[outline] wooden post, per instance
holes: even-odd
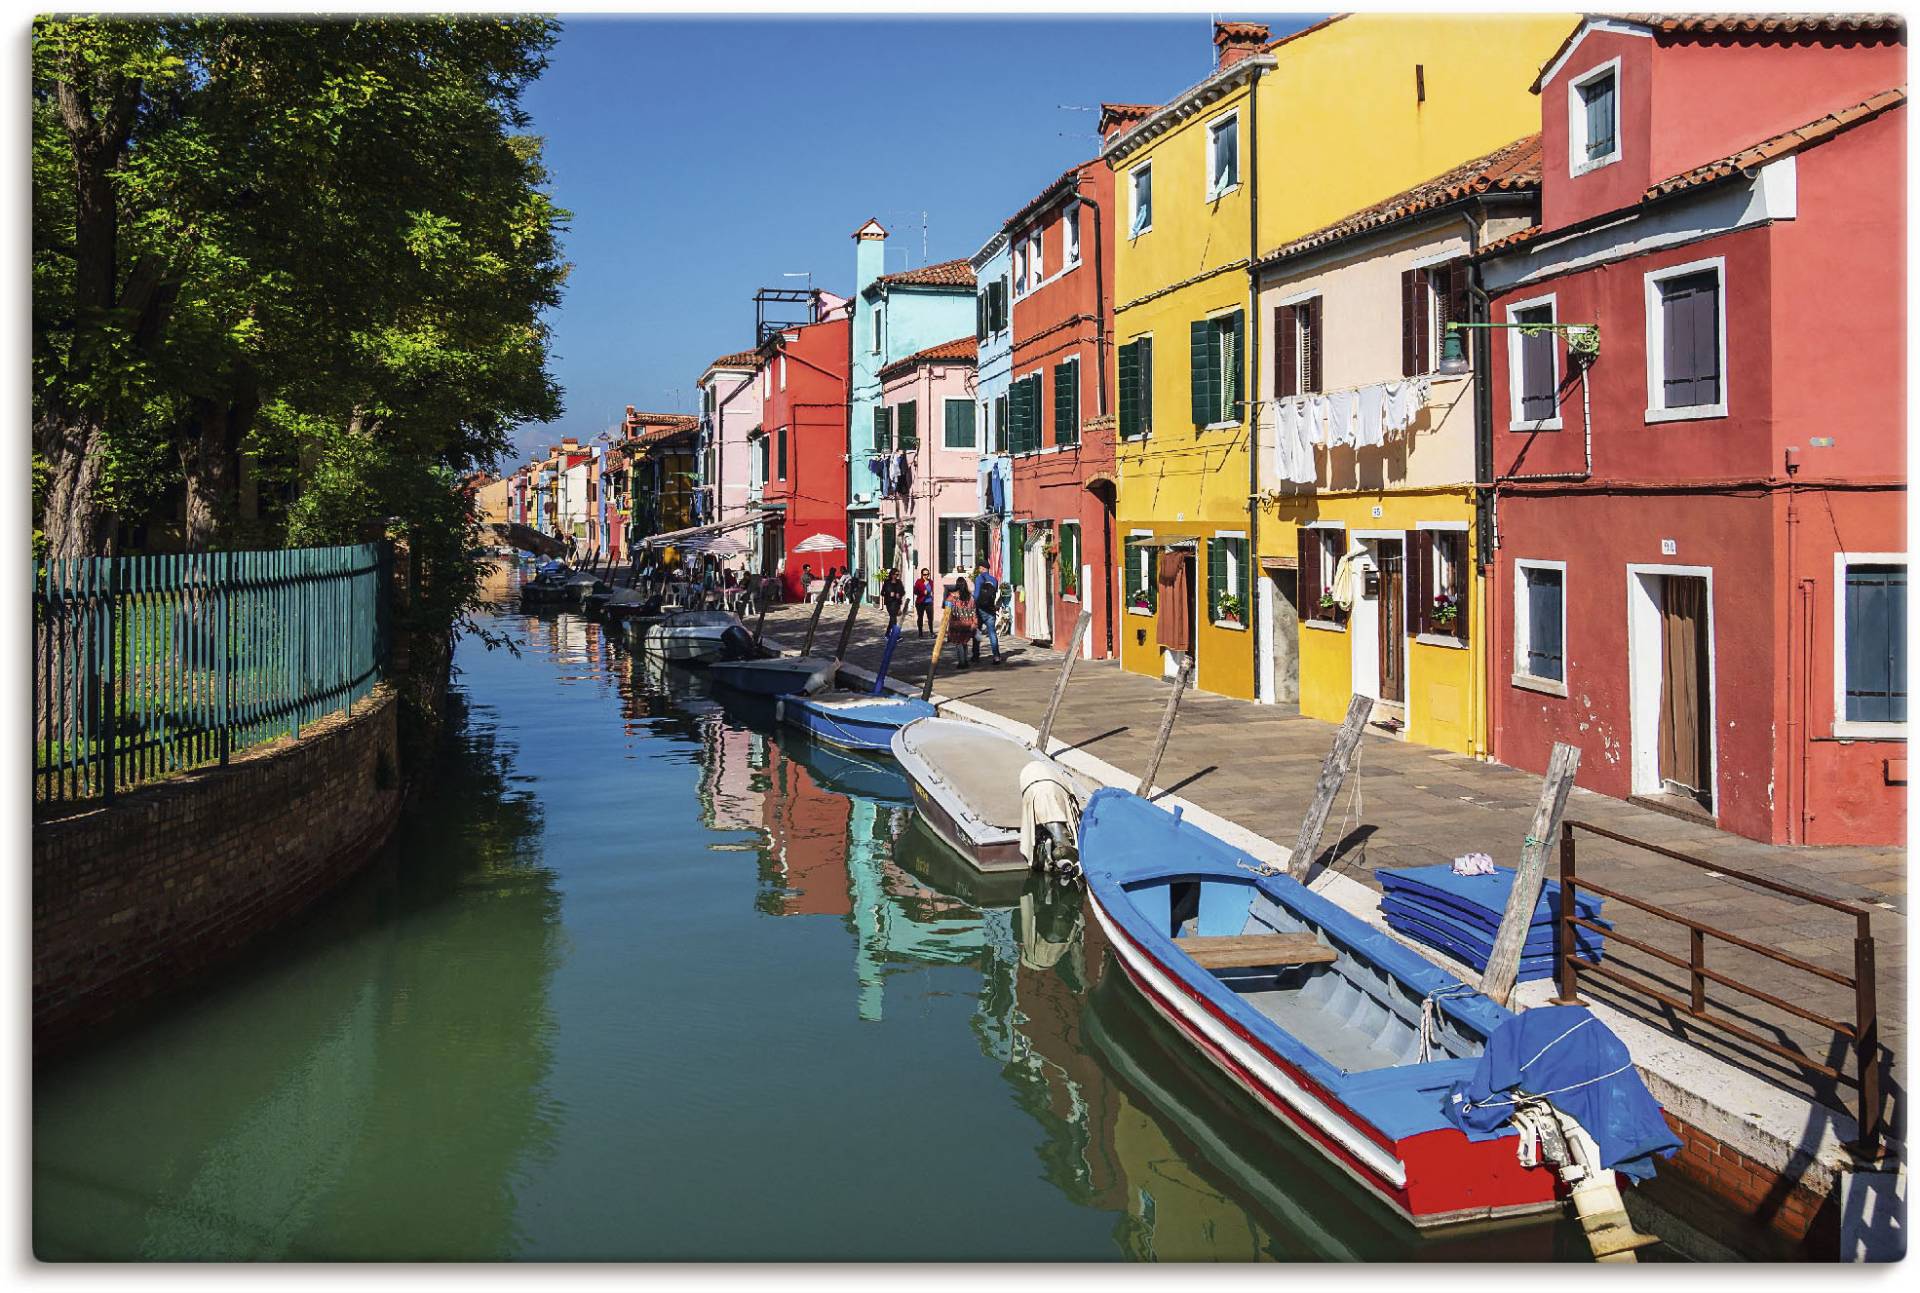
[[[1521,859],[1480,987],[1480,992],[1505,1006],[1517,976],[1519,959],[1543,882],[1546,859],[1556,837],[1582,754],[1578,748],[1562,742],[1554,743],[1546,778],[1523,848]]]
[[[810,656],[820,618],[832,586],[832,580],[823,577],[821,591],[812,613],[800,656]]]
[[[844,662],[849,646],[854,624],[860,608],[861,597],[864,592],[864,580],[854,580],[849,583],[849,603],[847,615],[844,621],[834,660],[835,676],[834,685],[838,686],[837,677],[839,666]]]
[[[947,635],[951,609],[943,606],[935,638],[921,697],[923,701],[930,701],[936,672]]]
[[[1189,654],[1182,654],[1173,685],[1152,749],[1149,761],[1135,793],[1144,799],[1149,796],[1174,724],[1178,708],[1193,671],[1193,657]]]
[[[1297,836],[1288,863],[1288,874],[1302,878],[1318,853],[1328,816],[1335,799],[1358,754],[1361,739],[1373,702],[1372,698],[1355,694],[1351,699],[1346,715],[1323,765],[1308,811]]]
[[[1036,736],[1035,746],[1042,754],[1046,753],[1051,731],[1074,665],[1080,654],[1082,641],[1090,626],[1091,611],[1083,609],[1080,613],[1063,661],[1058,679],[1042,722]]]
[[[754,639],[757,646],[760,642],[762,637],[769,604],[769,584],[774,577],[761,575],[758,582],[758,591],[757,595],[759,603]]]

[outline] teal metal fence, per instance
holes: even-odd
[[[383,544],[324,548],[36,561],[34,565],[34,778],[36,803],[109,798],[123,790],[209,763],[225,762],[239,750],[289,734],[364,697],[384,675],[389,637],[387,590],[390,557]]]

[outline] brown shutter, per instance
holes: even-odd
[[[1447,295],[1448,299],[1447,319],[1452,322],[1469,322],[1471,315],[1471,306],[1468,293],[1469,279],[1469,268],[1463,260],[1448,267]]]
[[[1415,373],[1426,373],[1432,369],[1430,282],[1428,271],[1415,271],[1414,282],[1414,295]]]
[[[1306,388],[1310,392],[1319,393],[1323,390],[1322,377],[1322,353],[1324,348],[1322,329],[1322,298],[1316,297],[1304,304],[1309,318]]]
[[[1320,605],[1321,576],[1320,571],[1320,546],[1316,532],[1300,525],[1297,529],[1298,609],[1304,619],[1316,620],[1324,618]]]
[[[1402,354],[1403,376],[1413,376],[1417,374],[1417,342],[1415,328],[1415,319],[1418,312],[1417,307],[1416,281],[1421,271],[1408,269],[1402,272]]]
[[[1281,399],[1299,394],[1297,363],[1297,325],[1294,306],[1280,306],[1275,311],[1274,345],[1276,352],[1276,396]]]
[[[1403,545],[1406,606],[1406,631],[1409,636],[1415,636],[1428,631],[1429,602],[1430,594],[1428,590],[1432,532],[1417,530],[1406,531]]]
[[[1464,532],[1449,536],[1454,544],[1456,579],[1455,595],[1457,607],[1453,630],[1456,637],[1465,644],[1469,639],[1469,614],[1473,581],[1472,567],[1469,563],[1469,535]]]

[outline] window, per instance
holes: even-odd
[[[1215,625],[1244,629],[1249,620],[1247,540],[1242,533],[1216,535],[1207,542],[1207,578],[1209,618]]]
[[[891,411],[883,406],[875,409],[873,413],[873,422],[872,453],[885,453],[890,451],[892,446],[891,425]]]
[[[1026,241],[1023,239],[1015,243],[1013,253],[1013,282],[1015,296],[1024,295],[1029,289],[1028,263],[1029,251]]]
[[[1129,224],[1129,237],[1137,237],[1152,229],[1152,184],[1151,163],[1134,168],[1130,173],[1131,203],[1131,216]]]
[[[1321,355],[1321,320],[1322,298],[1313,298],[1277,307],[1275,314],[1275,393],[1278,398],[1322,392]]]
[[[879,353],[882,348],[882,311],[876,306],[872,314],[872,326],[871,349],[874,353]]]
[[[1063,268],[1078,265],[1081,259],[1080,244],[1080,205],[1077,201],[1068,204],[1061,220],[1063,248]]]
[[[1727,408],[1725,381],[1726,364],[1725,315],[1723,294],[1724,262],[1718,257],[1650,273],[1646,277],[1648,381],[1648,422],[1726,415]]]
[[[1548,331],[1532,334],[1516,329],[1508,330],[1510,378],[1510,428],[1517,431],[1560,430],[1562,425],[1558,410],[1559,375],[1557,333]],[[1549,297],[1515,304],[1508,308],[1508,322],[1516,324],[1549,324],[1555,322],[1555,298]]]
[[[1450,638],[1463,643],[1468,640],[1469,582],[1466,529],[1465,528],[1420,528],[1407,534],[1404,551],[1410,554],[1406,597],[1407,629],[1410,634]]]
[[[991,285],[981,286],[976,298],[976,340],[984,340],[991,334],[990,314]]]
[[[1077,443],[1080,420],[1079,401],[1079,360],[1074,358],[1053,367],[1053,404],[1055,445],[1067,445]]]
[[[1241,382],[1240,364],[1243,311],[1236,310],[1228,314],[1191,322],[1190,333],[1192,414],[1195,425],[1202,427],[1236,424],[1240,416]]]
[[[779,359],[779,372],[778,383],[779,389],[784,391],[787,387],[787,358],[783,353]]]
[[[1122,439],[1134,439],[1150,434],[1153,409],[1153,343],[1150,335],[1120,346],[1118,353],[1118,433]]]
[[[782,481],[786,480],[788,473],[788,431],[787,427],[781,427],[777,433],[777,454],[776,459],[777,475]]]
[[[1062,522],[1059,527],[1057,564],[1060,595],[1064,598],[1075,599],[1079,597],[1082,565],[1080,524],[1076,522]]]
[[[1562,695],[1566,694],[1564,636],[1565,630],[1564,563],[1520,561],[1516,563],[1515,651],[1514,683],[1524,686],[1545,684],[1545,689]]]
[[[916,449],[918,445],[917,434],[917,402],[910,400],[896,405],[893,412],[895,436],[895,447],[902,451]]]
[[[1571,82],[1569,88],[1569,169],[1572,176],[1606,165],[1620,158],[1620,147],[1618,102],[1619,60],[1612,60]]]
[[[974,403],[968,399],[946,398],[944,402],[944,422],[943,441],[944,447],[952,449],[975,449],[977,444]]]
[[[1207,200],[1215,200],[1239,185],[1239,154],[1238,150],[1237,113],[1230,113],[1209,125],[1207,136],[1208,176]]]
[[[1836,590],[1840,603],[1836,615],[1836,736],[1904,735],[1906,716],[1906,600],[1907,568],[1905,556],[1843,554],[1836,558]]]
[[[1343,622],[1345,614],[1332,599],[1331,588],[1340,563],[1346,554],[1346,536],[1344,528],[1339,526],[1303,526],[1297,532],[1299,611],[1304,621],[1338,627]]]
[[[971,518],[942,517],[940,521],[938,570],[942,573],[970,572],[975,564],[977,549],[975,543],[977,535],[975,522]]]
[[[1041,447],[1042,394],[1040,374],[1034,373],[1013,383],[1010,391],[1011,413],[1008,452],[1016,454],[1032,452]]]
[[[1127,607],[1130,613],[1148,615],[1155,613],[1157,603],[1156,562],[1157,548],[1153,546],[1151,534],[1137,533],[1127,537],[1125,567]]]
[[[1028,290],[1032,291],[1040,285],[1044,277],[1044,261],[1042,231],[1037,228],[1029,237],[1028,275],[1029,274]]]
[[[993,416],[988,438],[988,451],[994,453],[1010,453],[1009,427],[1011,394],[1003,394],[995,398]]]
[[[1008,278],[1004,275],[990,285],[990,312],[989,325],[992,331],[996,333],[1007,330],[1008,322],[1007,304],[1008,300]]]
[[[1433,372],[1444,350],[1447,323],[1469,321],[1467,264],[1462,261],[1443,265],[1408,269],[1402,272],[1402,375],[1412,376]],[[1471,353],[1462,337],[1463,353]]]

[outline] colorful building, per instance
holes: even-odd
[[[856,463],[869,474],[878,497],[878,552],[856,568],[870,573],[875,583],[886,570],[898,565],[907,584],[920,566],[931,566],[937,578],[948,580],[961,573],[970,576],[986,547],[987,527],[978,514],[978,440],[975,370],[977,342],[966,335],[925,349],[880,369],[882,399],[874,430],[874,449]]]
[[[1557,740],[1582,747],[1579,783],[1774,843],[1896,843],[1905,838],[1906,722],[1905,365],[1905,40],[1900,18],[1847,17],[1589,19],[1549,58],[1534,85],[1544,153],[1541,223],[1488,248],[1480,273],[1492,301],[1490,412],[1496,574],[1487,627],[1493,749],[1500,761],[1538,771]]]
[[[1253,262],[1265,253],[1531,132],[1537,115],[1520,89],[1573,23],[1569,17],[1356,14],[1328,20],[1272,42],[1258,23],[1216,23],[1217,71],[1157,110],[1113,109],[1103,116],[1103,158],[1114,168],[1119,208],[1114,277],[1119,486],[1116,521],[1124,548],[1123,665],[1139,673],[1168,673],[1176,650],[1192,652],[1202,688],[1245,698],[1255,697],[1261,625],[1248,614],[1253,559],[1285,560],[1299,549],[1294,525],[1260,526],[1248,374],[1262,372],[1261,327],[1250,327]],[[1240,616],[1220,615],[1222,588],[1240,605]]]
[[[1005,228],[1012,249],[1013,345],[1008,427],[1014,499],[1004,579],[1014,594],[1014,632],[1033,641],[1066,643],[1083,608],[1094,616],[1081,648],[1087,658],[1110,658],[1117,650],[1117,589],[1114,564],[1115,444],[1110,391],[1113,173],[1103,160],[1073,166],[1011,218]]]
[[[1012,373],[1011,272],[1010,238],[1002,228],[971,259],[976,281],[976,327],[977,355],[975,420],[980,442],[976,511],[988,530],[984,557],[997,577],[1005,578],[1009,514],[1012,509],[1011,463],[1007,453],[1005,430]]]
[[[701,419],[694,415],[638,412],[628,405],[622,428],[624,443],[632,461],[630,472],[634,537],[636,548],[650,536],[681,530],[695,525],[693,501],[699,473],[698,439]]]
[[[1272,360],[1256,369],[1258,486],[1263,534],[1295,534],[1295,551],[1251,565],[1245,543],[1216,541],[1208,549],[1210,620],[1226,605],[1260,624],[1260,695],[1297,703],[1304,715],[1338,723],[1354,695],[1373,697],[1373,726],[1423,744],[1484,756],[1484,591],[1477,560],[1480,463],[1475,376],[1463,361],[1442,367],[1447,322],[1470,318],[1469,259],[1478,248],[1530,225],[1537,215],[1541,143],[1533,134],[1275,249],[1256,263],[1259,347]]]
[[[856,281],[850,342],[850,386],[846,446],[849,548],[845,564],[864,573],[880,570],[890,557],[883,549],[880,483],[869,463],[891,446],[882,439],[882,370],[924,350],[970,333],[975,305],[974,268],[962,258],[889,274],[884,273],[887,231],[871,219],[856,232]],[[869,588],[877,597],[878,579],[873,579]]]
[[[749,510],[750,470],[748,437],[759,424],[764,388],[753,379],[759,357],[750,349],[723,356],[710,363],[698,383],[701,406],[699,443],[700,480],[695,494],[694,523],[699,524],[726,524],[747,521]],[[739,565],[730,559],[722,564]]]
[[[818,533],[847,541],[847,475],[843,462],[848,395],[848,348],[852,325],[845,306],[815,302],[816,322],[785,327],[771,333],[756,353],[753,384],[762,391],[759,420],[748,441],[749,505],[760,523],[753,527],[748,569],[757,574],[780,576],[784,596],[791,601],[803,597],[802,570],[810,562],[819,573],[829,564],[821,555],[794,553],[795,546]]]

